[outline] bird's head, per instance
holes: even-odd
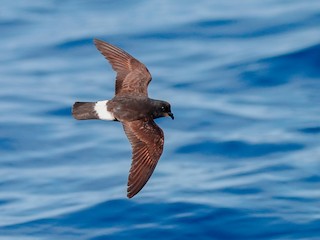
[[[158,101],[156,105],[157,105],[156,107],[156,111],[155,118],[164,117],[171,117],[173,121],[174,117],[174,116],[172,112],[171,111],[171,107],[169,103],[164,101]]]

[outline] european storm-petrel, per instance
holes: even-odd
[[[165,117],[169,116],[174,119],[169,102],[148,98],[147,88],[152,78],[150,73],[144,64],[139,61],[121,49],[98,39],[94,39],[95,46],[109,62],[117,73],[115,85],[115,95],[111,100],[107,100],[94,102],[75,102],[73,106],[72,113],[73,117],[78,120],[97,119],[118,121],[122,123],[125,132],[132,146],[132,162],[128,180],[127,197],[131,198],[139,192],[147,182],[152,174],[163,151],[164,139],[164,135],[162,129],[155,123],[153,119],[161,117]]]

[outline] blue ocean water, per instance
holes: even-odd
[[[3,0],[0,14],[0,239],[88,239],[92,240],[109,239],[320,239],[320,5],[319,0],[261,1],[202,0],[196,1],[143,0],[139,1],[98,1],[56,0],[15,1]],[[152,98],[167,100],[171,103],[176,120],[162,119],[156,120],[165,133],[165,151],[150,181],[138,195],[130,200],[126,198],[126,184],[131,155],[130,145],[119,123],[98,121],[75,121],[70,114],[73,101],[92,101],[108,99],[113,96],[115,73],[93,45],[92,38],[99,38],[121,47],[146,64],[153,76],[148,92]]]

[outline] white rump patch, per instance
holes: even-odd
[[[115,119],[112,113],[108,111],[107,110],[107,104],[108,100],[104,100],[106,101],[100,101],[96,102],[95,106],[94,108],[99,118],[99,119],[104,120],[115,120]]]

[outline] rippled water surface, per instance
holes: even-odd
[[[319,239],[320,233],[320,12],[319,0],[263,1],[200,0],[196,1],[96,1],[15,1],[3,0],[0,14],[0,239],[189,239]],[[69,112],[74,101],[92,101],[109,99],[113,96],[115,73],[95,48],[92,41],[94,37],[108,41],[123,48],[147,65],[153,76],[149,91],[150,97],[170,101],[176,120],[160,119],[156,121],[165,132],[165,150],[153,176],[143,190],[133,199],[126,199],[126,184],[132,150],[120,124],[116,122],[88,121],[75,121]]]

